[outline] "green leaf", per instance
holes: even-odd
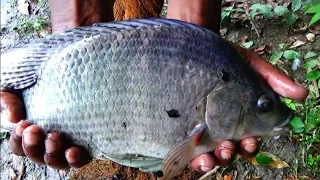
[[[265,164],[269,164],[273,162],[272,158],[266,155],[267,154],[258,153],[255,158],[256,158],[257,163],[267,165]]]
[[[242,44],[242,46],[248,49],[253,45],[253,41],[248,41],[250,42],[246,42]]]
[[[272,6],[270,5],[263,4],[257,3],[259,4],[254,4],[249,8],[254,11],[258,11],[260,13],[264,15],[264,17],[268,18],[272,17],[272,10],[271,12]]]
[[[221,20],[224,21],[229,17],[231,12],[232,12],[233,8],[231,5],[230,7],[224,8],[221,13]]]
[[[270,61],[273,62],[280,60],[283,54],[283,52],[281,51],[277,51],[275,52],[274,52],[270,58]]]
[[[293,50],[286,50],[283,55],[286,59],[291,60],[296,59],[301,57],[301,55],[297,52]]]
[[[309,26],[310,26],[315,23],[319,20],[320,20],[320,11],[318,12],[314,15],[310,21]]]
[[[308,154],[308,156],[307,161],[308,165],[312,166],[314,164],[315,160],[315,158],[310,154]]]
[[[320,90],[320,78],[318,81],[318,87]]]
[[[316,128],[318,128],[320,124],[320,118],[318,114],[316,114],[317,112],[310,111],[307,115],[307,121],[305,129],[307,133],[308,132],[309,132]]]
[[[318,4],[315,4],[308,8],[305,12],[306,13],[316,13],[320,11],[320,3],[316,3]]]
[[[294,117],[290,122],[290,123],[293,127],[293,129],[294,127],[293,132],[298,133],[304,132],[303,131],[305,126],[301,119],[302,118],[296,117]]]
[[[1,139],[6,139],[8,135],[8,133],[6,132],[2,132],[1,135]]]
[[[291,9],[293,12],[294,12],[300,9],[302,4],[302,1],[300,0],[292,0]]]
[[[289,103],[289,108],[295,111],[296,109],[296,104],[292,103],[290,105]]]
[[[295,14],[293,13],[291,13],[287,18],[286,23],[288,26],[292,26],[296,21],[297,18]]]
[[[312,81],[316,80],[320,78],[320,71],[318,70],[314,70],[312,71],[308,73],[307,72],[306,78],[308,81]]]
[[[304,58],[305,59],[311,58],[316,56],[317,54],[311,51],[307,52],[307,53]]]
[[[286,104],[288,104],[292,103],[292,99],[286,98],[284,100]]]
[[[290,12],[287,7],[281,6],[277,6],[274,10],[275,14],[278,16],[282,16],[289,13]]]
[[[311,69],[317,65],[318,61],[317,59],[314,59],[310,60],[304,63],[303,67],[305,68],[303,69]]]

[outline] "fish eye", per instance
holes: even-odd
[[[263,95],[261,95],[257,103],[258,109],[262,112],[268,112],[272,110],[273,108],[273,101],[271,97],[269,95],[265,94]]]

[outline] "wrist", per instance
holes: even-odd
[[[187,0],[183,1],[179,0],[168,0],[168,3],[167,18],[172,19],[177,19],[191,23],[196,24],[209,29],[217,33],[219,33],[220,26],[221,12],[221,0]]]

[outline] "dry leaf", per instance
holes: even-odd
[[[238,175],[238,171],[236,170],[232,170],[232,179],[235,179],[233,180],[237,179]]]
[[[27,0],[18,0],[17,4],[17,8],[20,13],[25,15],[29,15],[29,3],[25,1]]]
[[[283,5],[284,7],[288,7],[290,5],[291,1],[287,2],[286,1]]]
[[[216,180],[223,180],[222,174],[218,172],[216,174]],[[209,179],[208,178],[208,180],[209,180]]]
[[[309,31],[314,34],[316,35],[320,34],[320,26],[311,26],[310,28],[309,26]]]
[[[248,38],[248,36],[243,36],[240,41],[240,44],[242,44],[246,42]]]
[[[17,176],[12,167],[7,168],[9,169],[9,172],[11,180],[16,180],[17,178]]]
[[[224,175],[223,180],[232,180],[232,175]]]
[[[298,47],[305,44],[307,42],[304,41],[298,40],[294,42],[289,48],[293,48]]]
[[[23,163],[19,169],[17,180],[21,180],[24,174],[24,171],[25,167]]]
[[[290,175],[290,176],[283,178],[283,180],[296,180],[296,178],[294,176]]]
[[[314,42],[315,38],[315,34],[311,33],[308,33],[306,36],[306,37],[309,41]]]
[[[269,53],[267,54],[272,54],[273,49],[273,45],[272,44],[268,44],[265,48],[265,50],[264,48],[265,52]]]
[[[198,179],[199,180],[204,180],[214,175],[215,174],[216,174],[216,178],[218,179],[218,175],[221,173],[216,172],[218,171],[220,167],[218,166],[215,167],[215,168],[208,172],[207,172]],[[222,179],[222,176],[220,174],[221,177]]]
[[[275,0],[267,0],[267,4],[269,4],[273,6],[273,7],[277,7],[278,5],[279,4],[273,1]]]
[[[266,49],[266,45],[266,44],[259,47],[254,50],[255,52],[264,51],[265,47]]]
[[[224,28],[220,29],[220,34],[221,36],[225,36],[227,34],[228,30],[228,28]]]
[[[301,28],[300,26],[298,29],[297,29],[292,30],[296,33],[304,33],[308,28],[308,24],[307,23],[303,23]]]
[[[250,171],[251,170],[245,170],[244,172],[239,175],[236,179],[238,180],[242,180],[249,179],[249,177],[247,177]]]
[[[263,51],[258,51],[260,52],[256,52],[257,54],[262,55],[266,52]]]
[[[290,167],[287,163],[283,161],[279,158],[272,154],[267,152],[260,151],[259,154],[261,154],[265,155],[273,160],[272,161],[272,162],[268,164],[260,164],[256,161],[256,157],[250,158],[246,158],[248,162],[249,162],[254,165],[265,165],[272,168],[285,168]]]
[[[306,176],[299,176],[299,179],[308,180],[314,180],[310,177]]]

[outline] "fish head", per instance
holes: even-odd
[[[198,109],[204,120],[207,125],[211,138],[216,141],[228,139],[233,140],[240,140],[247,137],[257,137],[276,136],[288,132],[286,126],[289,122],[292,116],[292,110],[288,108],[285,104],[281,102],[280,98],[266,82],[257,77],[256,79],[249,78],[245,80],[243,78],[228,82],[220,82],[207,96],[207,97],[201,100],[200,105]]]

